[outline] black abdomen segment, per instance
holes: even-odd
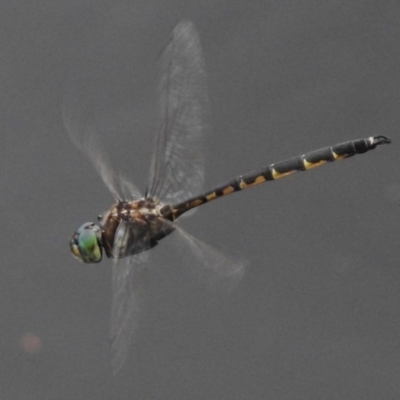
[[[325,164],[325,163],[343,159],[350,157],[356,154],[361,154],[373,149],[378,145],[391,143],[390,139],[383,136],[377,136],[364,139],[360,139],[339,144],[314,151],[279,162],[275,163],[256,171],[241,175],[227,183],[219,186],[201,195],[196,196],[181,203],[172,206],[165,211],[166,215],[172,213],[172,219],[175,219],[187,211],[205,203],[241,190],[249,188],[265,182],[279,179],[291,175],[296,172],[301,171],[305,171]]]

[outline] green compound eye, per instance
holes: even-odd
[[[102,259],[101,232],[99,227],[93,223],[89,222],[82,225],[73,235],[70,242],[70,248],[73,255],[81,261],[85,263],[99,263]]]

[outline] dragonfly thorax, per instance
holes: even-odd
[[[70,248],[73,255],[84,263],[97,263],[101,261],[103,248],[108,258],[120,258],[129,256],[151,248],[155,246],[157,242],[169,234],[174,230],[173,224],[169,219],[161,210],[169,208],[164,206],[160,202],[150,198],[143,198],[132,202],[120,201],[112,206],[105,214],[98,218],[99,226],[91,222],[83,224],[73,235],[70,242]]]
[[[129,256],[151,248],[155,246],[159,240],[171,233],[174,229],[172,222],[163,216],[160,211],[164,207],[160,202],[150,198],[143,198],[132,202],[120,201],[112,206],[107,213],[105,213],[99,222],[101,231],[101,243],[107,256],[111,258],[119,258]]]

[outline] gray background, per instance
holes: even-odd
[[[398,399],[400,395],[400,276],[399,91],[399,5],[397,1],[336,0],[322,1],[147,1],[2,0],[0,7],[0,194],[2,233],[0,240],[0,399]],[[112,128],[107,142],[111,152],[139,186],[145,185],[157,114],[157,58],[175,24],[182,16],[191,19],[199,31],[208,70],[211,132],[206,138],[206,188],[263,165],[341,141],[377,134],[391,136],[393,144],[343,162],[237,194],[205,206],[182,225],[191,233],[231,255],[248,259],[249,265],[239,286],[229,295],[206,293],[189,277],[167,238],[154,250],[147,309],[130,359],[123,371],[114,379],[111,373],[108,335],[111,298],[111,264],[108,260],[96,266],[79,265],[69,254],[68,242],[73,230],[109,207],[113,199],[88,161],[72,144],[62,123],[61,110],[69,71],[85,71],[105,97],[101,123]],[[38,350],[20,344],[28,332],[42,342]]]

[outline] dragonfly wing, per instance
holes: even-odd
[[[207,244],[191,235],[175,224],[174,225],[177,235],[179,250],[182,254],[182,259],[203,284],[204,283],[212,289],[224,289],[231,290],[239,283],[244,273],[246,265],[246,261],[238,258],[234,260],[212,246]]]
[[[191,21],[182,21],[176,26],[162,55],[161,64],[162,73],[160,85],[160,97],[161,119],[156,138],[155,149],[151,165],[148,195],[162,200],[166,203],[179,202],[202,191],[204,176],[204,163],[202,138],[205,128],[203,121],[207,102],[206,79],[203,56],[198,35]]]
[[[97,132],[91,123],[87,120],[79,99],[79,90],[72,87],[76,86],[71,83],[71,88],[67,95],[63,105],[63,120],[69,135],[72,141],[78,149],[82,151],[90,160],[108,188],[116,200],[133,200],[141,197],[139,190],[123,176],[115,172],[100,142]]]
[[[121,222],[116,233],[116,239],[112,253],[124,258],[116,258],[113,269],[113,298],[111,320],[112,367],[115,375],[122,368],[129,354],[130,347],[142,315],[145,292],[145,282],[149,252],[143,251],[130,257],[123,257],[130,252],[127,245],[130,241],[131,227],[127,222]],[[243,261],[231,259],[212,247],[190,235],[174,223],[165,220],[166,225],[170,224],[174,232],[171,236],[175,237],[182,263],[189,267],[196,280],[212,289],[232,290],[243,276],[245,264]],[[143,250],[150,248],[147,243],[143,243]]]
[[[142,305],[144,290],[145,277],[147,269],[145,265],[149,255],[149,252],[142,252],[132,256],[121,258],[116,258],[114,263],[112,277],[113,298],[111,316],[111,332],[112,368],[115,375],[120,370],[128,357],[131,343],[139,322]],[[114,254],[120,254],[124,243],[129,235],[129,224],[122,222],[118,228],[116,236],[117,240],[114,246]]]

